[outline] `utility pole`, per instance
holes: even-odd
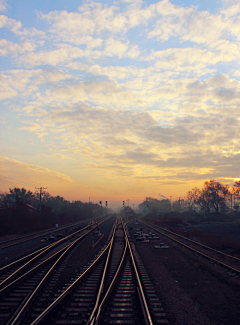
[[[128,202],[128,208],[129,206],[129,199],[127,200]]]
[[[178,202],[179,200],[179,212],[181,212],[181,198],[180,196]]]
[[[36,187],[34,188],[40,191],[40,206],[39,210],[40,218],[42,216],[41,211],[41,204],[42,206],[41,201],[42,191],[46,189],[47,189],[47,187],[43,188],[45,187],[36,188]]]

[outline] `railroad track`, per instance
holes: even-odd
[[[61,292],[56,293],[53,301],[47,299],[47,303],[43,304],[38,298],[38,303],[33,303],[29,305],[26,300],[25,314],[18,318],[18,321],[12,321],[6,324],[22,324],[26,325],[47,324],[85,324],[89,325],[98,324],[136,324],[140,325],[161,324],[168,323],[160,302],[154,291],[153,285],[147,275],[143,265],[132,244],[128,238],[128,234],[123,223],[115,223],[111,236],[106,244],[95,257],[94,260],[83,268],[76,277],[72,278],[70,282]]]
[[[144,225],[153,230],[173,241],[177,243],[194,253],[200,256],[214,264],[215,266],[219,266],[222,269],[226,270],[229,276],[233,276],[240,279],[240,259],[234,256],[227,254],[190,239],[173,232],[161,227],[152,224],[148,222],[139,221]]]
[[[89,230],[94,229],[103,223],[103,222],[96,225],[89,225],[69,235],[64,237],[59,240],[29,254],[1,268],[0,269],[0,292],[3,287],[22,273],[26,273],[26,269],[37,263],[37,264],[42,261],[46,259],[47,257],[52,255],[53,250],[57,251],[69,245],[69,241],[73,240],[73,238],[85,233]]]
[[[93,220],[91,219],[89,220],[84,220],[70,224],[45,230],[30,234],[24,236],[20,236],[14,239],[9,239],[4,241],[0,241],[0,250],[3,249],[17,245],[35,239],[45,236],[48,236],[59,232],[63,230],[71,229],[75,229],[79,227],[81,225],[87,222],[91,222]]]
[[[23,320],[25,316],[27,308],[35,301],[37,296],[41,296],[43,302],[47,301],[46,296],[52,296],[52,292],[57,283],[61,274],[61,269],[63,269],[65,265],[67,257],[78,243],[89,234],[99,227],[99,225],[105,222],[105,220],[95,225],[90,225],[50,245],[27,256],[0,269],[1,282],[0,285],[0,324],[17,324]],[[22,324],[26,324],[24,319]]]

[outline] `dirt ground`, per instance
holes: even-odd
[[[221,222],[207,222],[196,224],[197,225],[188,226],[188,228],[199,230],[207,233],[212,235],[213,236],[221,236],[230,237],[236,239],[239,243],[240,245],[240,220],[235,220],[237,221]]]
[[[240,294],[240,280],[237,278],[230,279],[226,273],[220,271],[216,272],[214,265],[210,265],[206,261],[184,249],[163,237],[159,235],[159,239],[153,240],[145,243],[141,242],[134,242],[135,246],[155,286],[155,288],[165,308],[170,324],[175,325],[240,325],[240,312],[239,308]],[[206,224],[190,226],[191,230],[201,230],[201,234],[207,234],[206,238],[221,236],[228,238],[233,234],[239,242],[240,227],[233,223],[232,224],[206,223]],[[170,247],[166,249],[156,249],[154,245],[158,245],[161,241]],[[131,224],[133,228],[132,233],[140,228],[139,225]]]

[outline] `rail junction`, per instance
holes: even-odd
[[[169,315],[169,310],[165,313],[166,301],[162,306],[162,296],[155,285],[163,275],[158,274],[157,280],[153,277],[146,263],[151,260],[151,252],[160,248],[157,255],[163,261],[177,255],[171,250],[179,246],[184,258],[184,251],[189,257],[192,265],[196,265],[201,270],[200,264],[205,265],[216,277],[220,276],[231,286],[240,286],[240,258],[213,249],[203,244],[143,220],[123,222],[121,217],[110,216],[97,221],[91,221],[81,225],[75,224],[71,226],[71,231],[60,230],[63,236],[57,236],[58,232],[53,236],[54,240],[41,242],[42,246],[0,267],[0,325],[75,324],[97,325],[114,324],[128,324],[147,325],[175,323]],[[9,243],[0,247],[0,253],[21,248],[22,243]],[[52,236],[51,230],[47,235],[42,233],[36,234],[36,238],[32,240],[40,243],[42,236]],[[137,253],[140,248],[145,249],[145,255]],[[151,262],[152,268],[157,268],[159,264]],[[149,258],[145,260],[146,252],[149,252]],[[31,244],[31,237],[25,239]],[[199,321],[205,325],[209,322]]]
[[[136,324],[140,325],[167,324],[166,316],[152,284],[129,236],[126,224],[119,217],[115,220],[109,218],[87,226],[44,247],[24,257],[5,266],[0,269],[0,324],[8,325],[21,324],[27,325],[44,324]],[[105,239],[105,243],[94,257],[67,280],[63,275],[71,257],[81,259],[83,251],[88,247],[94,248],[102,238],[99,229],[111,219],[113,225]],[[92,237],[95,232],[99,235],[99,240],[92,241]],[[88,246],[83,246],[84,240],[88,240]]]

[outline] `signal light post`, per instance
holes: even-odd
[[[101,204],[101,218],[102,216],[102,201],[100,201],[99,204]]]

